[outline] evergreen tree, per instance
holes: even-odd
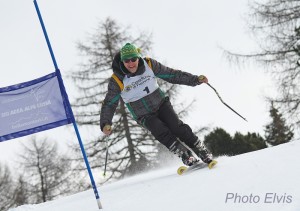
[[[232,143],[232,139],[231,135],[221,128],[215,128],[214,130],[204,137],[204,143],[214,156],[217,156],[228,155],[230,156],[235,154],[233,154]]]
[[[233,137],[223,129],[221,128],[216,128],[211,132],[205,136],[204,142],[207,147],[212,153],[215,156],[220,156],[224,155],[231,156],[249,152],[261,149],[266,148],[267,146],[264,139],[258,134],[254,133],[249,133],[249,132],[245,135],[242,134],[238,132],[235,133],[234,137]]]
[[[275,109],[273,102],[271,101],[270,115],[272,119],[272,120],[269,124],[265,126],[265,133],[266,141],[273,146],[288,142],[293,138],[294,134],[292,131],[291,127],[287,126],[285,120],[282,116],[282,115],[276,107]]]
[[[245,135],[242,134],[238,132],[236,132],[233,138],[233,146],[232,146],[234,155],[235,154],[240,154],[258,150],[262,149],[267,147],[265,140],[259,134],[255,133],[249,133],[249,132]]]

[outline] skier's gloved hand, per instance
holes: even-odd
[[[108,124],[104,126],[103,129],[103,133],[106,135],[110,135],[112,131],[111,125],[108,125]]]
[[[206,76],[202,75],[201,74],[198,78],[199,82],[202,83],[208,83],[208,80]]]

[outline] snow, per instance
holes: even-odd
[[[286,144],[232,157],[222,157],[218,158],[218,164],[215,169],[210,170],[206,168],[187,174],[181,176],[177,175],[176,171],[180,163],[161,169],[142,174],[98,187],[99,189],[101,202],[105,211],[198,211],[248,211],[300,211],[300,169],[299,161],[300,141],[295,141]],[[12,211],[92,211],[99,210],[92,190],[90,190],[52,201],[36,205],[25,205],[9,210]]]

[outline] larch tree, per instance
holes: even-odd
[[[288,123],[294,127],[299,129],[300,123],[300,90],[299,86],[300,82],[300,0],[274,0],[258,1],[252,0],[249,1],[250,11],[249,17],[247,19],[249,28],[251,31],[258,45],[258,49],[253,52],[243,53],[239,53],[227,51],[229,58],[235,61],[255,61],[263,65],[266,71],[272,75],[276,82],[276,86],[278,89],[278,96],[272,97],[267,95],[268,101],[272,100],[275,105],[280,107],[284,111],[283,115],[287,117]]]

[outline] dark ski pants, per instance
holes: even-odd
[[[196,142],[197,142],[198,138],[192,131],[189,125],[185,124],[179,119],[172,106],[168,98],[166,98],[165,102],[160,106],[159,110],[155,113],[144,117],[144,124],[146,127],[158,141],[164,145],[169,149],[172,144],[179,139],[189,147],[194,147]]]

